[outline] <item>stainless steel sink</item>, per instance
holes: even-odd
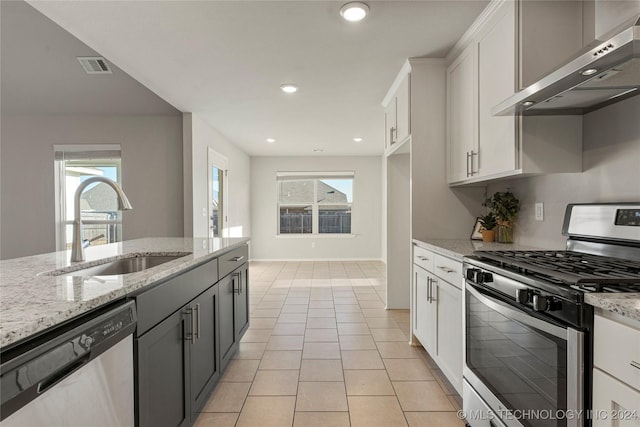
[[[180,253],[172,255],[153,255],[131,256],[118,259],[100,264],[78,269],[70,270],[69,267],[51,272],[45,274],[56,276],[93,276],[120,275],[138,272],[178,259],[191,254],[192,253]]]

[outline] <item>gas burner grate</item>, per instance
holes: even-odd
[[[640,263],[628,260],[568,251],[474,251],[475,255],[498,263],[500,267],[518,272],[519,274],[541,278],[557,284],[569,285],[577,289],[590,290],[588,284],[595,285],[591,287],[600,289],[603,287],[598,285],[605,285],[609,288],[632,284],[639,284],[636,291],[634,286],[632,292],[640,292]],[[630,291],[619,289],[623,292]]]

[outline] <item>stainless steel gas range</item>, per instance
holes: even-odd
[[[591,425],[587,411],[591,408],[591,389],[593,308],[583,301],[586,292],[640,292],[640,202],[617,204],[574,204],[567,207],[562,233],[568,237],[566,251],[478,251],[464,259],[465,291],[465,359],[463,388],[464,410],[467,423],[473,427],[492,426],[572,427]]]

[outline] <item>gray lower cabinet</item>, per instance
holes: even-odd
[[[220,324],[220,344],[221,366],[223,370],[231,359],[237,349],[239,341],[249,325],[248,288],[247,290],[248,276],[248,271],[247,264],[245,264],[234,271],[219,282],[220,314],[219,320]]]
[[[185,315],[182,310],[175,313],[163,321],[137,340],[136,351],[137,355],[136,374],[137,422],[139,426],[182,426],[189,425],[190,421],[188,398],[189,379],[184,368],[187,364],[189,342],[184,339],[186,328]]]
[[[216,351],[218,343],[217,335],[218,285],[215,285],[145,334],[137,340],[138,400],[139,426],[184,426],[195,422],[198,410],[204,405],[220,374],[219,364]]]
[[[190,401],[191,413],[195,415],[191,419],[194,423],[198,411],[207,401],[210,393],[220,376],[220,368],[217,355],[218,335],[218,327],[217,323],[218,313],[218,299],[219,285],[212,287],[194,300],[186,310],[190,310],[195,328],[193,333],[189,335],[191,342],[189,349],[190,373]]]
[[[134,343],[136,382],[136,418],[138,427],[179,427],[192,425],[206,403],[222,372],[237,350],[239,342],[249,325],[247,249],[245,245],[186,272],[177,275],[134,296],[136,300],[139,320]],[[223,269],[219,270],[217,264],[223,260]]]

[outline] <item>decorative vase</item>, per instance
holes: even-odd
[[[485,229],[481,231],[482,237],[483,242],[493,242],[495,237],[495,227],[494,229],[488,230]]]
[[[509,221],[499,221],[497,227],[497,242],[502,243],[513,243],[513,224]]]

